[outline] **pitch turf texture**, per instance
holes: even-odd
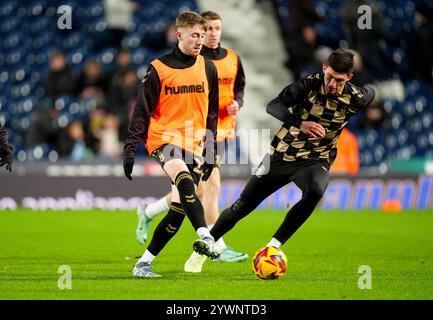
[[[284,217],[284,211],[256,211],[238,224],[224,239],[237,250],[248,252],[250,258],[244,263],[218,263],[206,261],[202,274],[191,274],[182,272],[184,263],[191,253],[192,243],[196,238],[190,223],[186,221],[180,231],[157,258],[154,263],[154,270],[163,276],[158,279],[134,279],[131,275],[136,256],[141,255],[145,248],[135,242],[136,213],[132,212],[83,211],[75,212],[33,212],[25,209],[13,212],[0,212],[0,299],[153,299],[157,300],[176,299],[200,300],[219,299],[395,299],[433,299],[433,212],[407,211],[395,214],[367,211],[336,211],[316,212],[282,248],[288,258],[288,270],[283,278],[271,281],[260,280],[251,272],[251,257],[259,247],[265,244]],[[57,273],[62,265],[70,266],[72,273],[72,289],[59,290],[58,281],[63,273]],[[358,289],[358,279],[366,273],[358,274],[358,268],[363,265],[371,267],[372,289]],[[151,235],[160,218],[156,218],[151,227]]]

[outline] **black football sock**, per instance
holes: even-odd
[[[176,176],[175,183],[179,193],[181,202],[185,211],[195,230],[201,227],[207,227],[204,216],[204,210],[202,205],[196,194],[195,190],[195,186],[192,178],[190,173],[186,171],[182,171]]]
[[[255,204],[250,206],[242,197],[236,201],[231,207],[225,209],[220,216],[210,231],[211,235],[213,236],[216,241],[229,231],[234,227],[236,223],[249,214],[255,208]]]
[[[169,210],[167,214],[160,222],[154,231],[152,239],[147,249],[155,256],[159,254],[159,253],[177,232],[182,224],[185,217],[185,213],[181,204],[179,203],[172,202]]]
[[[305,221],[309,218],[316,206],[319,202],[323,194],[316,192],[306,192],[303,196],[301,200],[294,205],[288,212],[283,222],[280,226],[276,232],[273,237],[275,238],[283,244],[294,234]]]

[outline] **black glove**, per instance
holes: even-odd
[[[207,181],[209,178],[213,170],[215,165],[213,164],[209,164],[205,162],[202,166],[202,181]]]
[[[0,167],[6,165],[5,169],[9,171],[10,172],[11,172],[13,159],[12,150],[5,150],[1,153],[0,154]]]
[[[134,162],[135,162],[134,158],[124,158],[123,164],[124,168],[125,176],[130,180],[132,180],[132,176],[131,175],[133,170]]]

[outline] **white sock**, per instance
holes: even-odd
[[[216,247],[219,252],[222,252],[227,246],[224,241],[222,237],[216,241]]]
[[[151,219],[160,214],[169,210],[169,205],[167,201],[165,196],[155,202],[151,204],[148,205],[145,210],[145,213],[148,218]]]
[[[196,231],[198,235],[201,239],[203,239],[207,237],[212,238],[213,240],[213,238],[210,233],[208,228],[204,227],[201,227],[196,230]]]
[[[139,260],[138,263],[143,262],[148,262],[150,263],[154,260],[155,256],[146,249],[146,250],[142,256]]]
[[[274,238],[270,239],[272,240],[265,246],[273,246],[279,248],[281,248],[279,247],[283,244],[281,242]]]
[[[215,245],[218,251],[221,252],[222,252],[227,246],[224,241],[222,237],[217,241],[216,240]],[[207,226],[209,231],[210,230],[211,230],[214,225],[215,224],[212,224]]]

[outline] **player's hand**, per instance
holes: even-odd
[[[233,115],[237,115],[237,114],[239,110],[239,105],[237,101],[235,100],[233,100],[232,103],[227,106],[227,110],[228,114]]]
[[[214,168],[214,164],[209,164],[205,162],[202,166],[202,181],[207,181],[209,178]]]
[[[134,162],[135,162],[134,158],[125,158],[124,157],[123,164],[125,175],[129,180],[132,180],[132,176],[131,175],[133,170]]]
[[[308,136],[312,138],[316,138],[318,137],[323,138],[326,134],[325,130],[322,125],[312,121],[302,121],[301,123],[300,130],[304,133],[310,135]]]
[[[5,154],[0,156],[0,167],[6,165],[5,169],[11,172],[12,168],[13,159],[12,152],[6,151]]]

